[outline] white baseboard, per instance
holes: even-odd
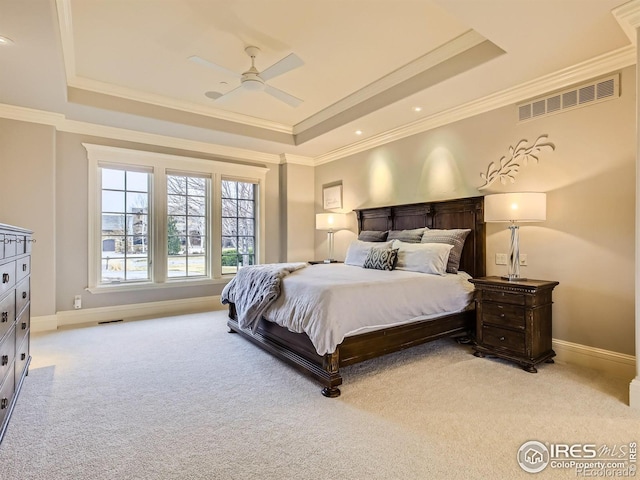
[[[630,407],[640,410],[640,375],[630,382],[629,393],[629,403]]]
[[[129,320],[150,317],[196,313],[206,311],[221,310],[227,308],[221,304],[219,295],[175,300],[142,303],[93,308],[85,308],[77,310],[59,311],[55,315],[32,317],[31,322],[31,328],[34,333],[38,332],[54,330],[60,327],[98,324],[100,322],[119,320]]]
[[[623,378],[630,381],[636,376],[636,359],[634,356],[592,347],[554,339],[553,342],[553,348],[556,353],[556,360],[595,369],[617,377]]]

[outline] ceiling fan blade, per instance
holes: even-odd
[[[205,96],[215,101],[222,99],[226,100],[227,99],[233,95],[231,94],[233,94],[241,89],[241,85],[238,85],[238,86],[229,91],[225,93],[223,93],[215,91],[211,91],[205,92]]]
[[[303,100],[297,98],[283,91],[269,85],[265,85],[264,90],[267,93],[271,95],[277,99],[282,101],[293,107],[296,107],[303,103]]]
[[[266,69],[260,73],[260,77],[265,81],[269,80],[277,76],[287,72],[296,68],[303,65],[304,63],[298,56],[293,53],[291,53]]]
[[[231,76],[235,78],[241,78],[241,74],[232,71],[224,67],[209,61],[198,56],[194,55],[189,57],[189,60],[199,64],[216,70],[227,75]]]

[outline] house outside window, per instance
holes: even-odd
[[[222,276],[235,273],[240,266],[259,263],[264,255],[264,208],[266,168],[89,144],[83,144],[89,155],[89,291],[97,293],[187,285],[226,283]]]

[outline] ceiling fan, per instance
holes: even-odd
[[[240,85],[225,94],[214,91],[209,91],[205,93],[206,97],[216,100],[239,90],[262,91],[291,106],[296,107],[302,103],[302,100],[289,94],[266,83],[269,80],[303,65],[303,61],[296,55],[292,53],[283,58],[261,72],[256,69],[255,64],[255,59],[260,50],[257,46],[247,46],[244,51],[251,57],[251,67],[246,71],[241,74],[232,71],[224,67],[195,55],[188,58],[194,62],[212,68],[240,80]]]

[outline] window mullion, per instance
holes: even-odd
[[[167,243],[168,239],[167,214],[167,203],[166,172],[159,168],[154,176],[153,187],[153,202],[152,215],[154,227],[153,243],[152,266],[153,278],[155,283],[165,283],[167,280],[167,271],[166,260],[168,253],[168,248]]]
[[[221,189],[222,176],[216,173],[213,177],[212,185],[210,217],[211,219],[211,251],[210,262],[213,278],[221,278],[222,274],[222,242],[220,241],[222,237],[222,187]]]

